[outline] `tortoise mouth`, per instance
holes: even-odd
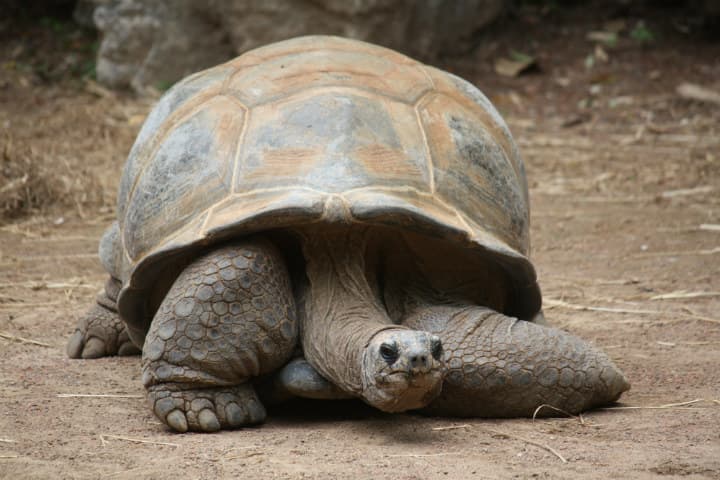
[[[389,371],[385,371],[378,373],[375,378],[378,385],[406,385],[409,387],[415,387],[419,388],[444,376],[445,369],[438,365],[425,372],[418,373],[414,373],[404,369],[397,369]]]
[[[383,411],[393,413],[422,408],[426,406],[440,394],[445,374],[445,368],[438,366],[425,372],[419,373],[412,373],[406,370],[398,370],[379,372],[374,378],[374,382],[364,387],[363,396],[366,402]]]
[[[413,398],[422,395],[423,392],[431,392],[435,390],[444,377],[444,372],[438,369],[426,373],[413,375],[405,372],[397,372],[376,377],[377,383],[377,388],[394,397],[398,398],[399,403],[405,403],[402,397]]]

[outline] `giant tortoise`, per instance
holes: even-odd
[[[261,422],[266,414],[262,402],[291,394],[314,398],[357,397],[385,412],[421,410],[437,415],[498,417],[529,416],[543,403],[572,413],[616,400],[630,385],[605,354],[581,340],[541,322],[541,295],[530,260],[528,191],[523,163],[505,122],[484,95],[467,81],[384,48],[338,37],[309,36],[269,45],[182,80],[164,95],[148,117],[130,153],[120,184],[116,221],[100,241],[99,256],[110,277],[104,289],[69,341],[68,353],[73,359],[142,352],[142,377],[152,409],[159,419],[177,431],[213,431]]]

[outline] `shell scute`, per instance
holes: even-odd
[[[245,114],[237,104],[218,95],[205,103],[202,108],[170,131],[135,187],[123,221],[124,244],[131,259],[136,260],[158,245],[161,240],[175,233],[191,220],[218,201],[230,194],[234,155]]]
[[[322,93],[301,95],[279,103],[258,107],[252,110],[236,179],[235,192],[244,192],[257,189],[301,186],[333,193],[369,186],[406,184],[419,188],[427,188],[429,173],[427,169],[428,161],[421,134],[413,111],[410,106],[382,98],[366,96],[361,91],[352,94],[341,91],[331,90]]]
[[[519,252],[526,252],[529,246],[528,231],[529,218],[522,181],[518,177],[508,152],[475,111],[443,95],[436,95],[419,107],[421,121],[434,162],[435,187],[438,194],[449,203]]]
[[[109,260],[120,258],[123,287],[118,300],[119,311],[136,339],[151,322],[153,289],[158,282],[166,286],[169,277],[200,249],[235,237],[265,230],[320,223],[353,222],[412,230],[501,265],[513,286],[507,297],[508,313],[530,319],[540,308],[540,296],[533,268],[526,256],[529,250],[529,215],[527,186],[522,159],[505,123],[486,97],[468,82],[382,47],[345,39],[318,36],[293,39],[251,51],[225,64],[194,75],[169,91],[149,116],[131,152],[123,174],[118,203],[120,253]]]
[[[148,163],[152,162],[154,152],[165,139],[169,129],[175,126],[178,121],[196,109],[206,101],[222,91],[222,86],[232,72],[232,68],[227,65],[221,65],[205,71],[196,73],[179,82],[164,94],[147,117],[136,139],[128,157],[120,185],[118,196],[118,209],[121,213],[126,207],[136,180]]]

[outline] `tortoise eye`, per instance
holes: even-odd
[[[437,337],[433,337],[431,341],[431,349],[432,355],[436,360],[440,360],[442,357],[444,352],[443,347],[441,340]]]
[[[398,348],[397,343],[393,342],[391,343],[384,343],[379,347],[380,354],[385,361],[390,365],[394,364],[397,360],[399,356]]]

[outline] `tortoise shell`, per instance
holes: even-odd
[[[199,248],[252,232],[325,222],[348,222],[413,229],[500,262],[513,281],[506,313],[528,319],[540,310],[540,296],[533,268],[527,258],[529,247],[529,214],[527,186],[523,163],[506,124],[486,97],[477,88],[456,76],[422,64],[392,50],[354,40],[324,36],[308,36],[280,42],[245,53],[234,60],[190,76],[165,93],[146,120],[129,155],[119,188],[118,221],[102,243],[101,256],[107,269],[124,284],[118,299],[119,312],[140,341],[155,312],[147,304],[154,287],[179,257],[191,255]]]

